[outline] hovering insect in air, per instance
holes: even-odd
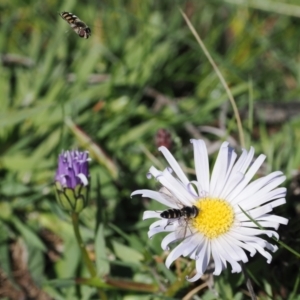
[[[61,12],[63,13],[59,13],[59,14],[63,19],[69,23],[69,24],[73,29],[79,36],[79,37],[87,39],[91,36],[91,29],[81,20],[75,15],[69,12]]]
[[[160,217],[168,220],[166,227],[167,226],[173,223],[174,220],[178,221],[179,225],[181,229],[179,232],[179,236],[182,238],[186,237],[187,230],[189,221],[192,219],[197,217],[199,213],[199,209],[194,205],[190,206],[184,206],[179,200],[175,199],[173,195],[165,188],[163,188],[159,191],[166,197],[170,200],[182,206],[182,208],[176,209],[175,208],[171,209],[164,210],[164,211],[160,213]]]

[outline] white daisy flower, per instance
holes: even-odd
[[[261,155],[253,161],[254,150],[251,146],[249,153],[244,149],[239,158],[232,148],[230,148],[228,142],[224,142],[221,147],[211,175],[210,177],[208,154],[204,141],[200,140],[191,140],[194,150],[195,169],[197,181],[189,181],[179,165],[167,148],[163,147],[158,148],[163,154],[171,167],[161,171],[152,166],[149,172],[164,186],[159,192],[150,190],[136,190],[132,195],[140,194],[144,197],[151,198],[167,206],[168,210],[163,212],[149,211],[144,212],[143,219],[154,218],[160,219],[151,224],[148,234],[149,238],[160,232],[170,232],[162,241],[161,245],[163,250],[169,250],[168,245],[177,241],[177,246],[170,252],[166,260],[167,268],[180,256],[189,257],[196,261],[196,274],[191,278],[186,278],[192,282],[198,280],[204,273],[211,259],[214,261],[215,268],[213,274],[218,276],[229,262],[233,272],[241,272],[240,260],[245,263],[249,260],[244,250],[249,252],[252,257],[257,251],[266,258],[269,264],[273,256],[265,250],[275,252],[278,247],[257,236],[264,234],[270,237],[280,238],[276,231],[279,225],[288,223],[287,219],[269,213],[276,207],[285,203],[286,188],[278,186],[286,179],[282,172],[277,171],[251,182],[251,180],[264,161],[267,156]],[[245,211],[264,228],[272,228],[275,230],[263,230],[258,227],[242,212],[241,208]],[[171,175],[172,170],[176,176]]]

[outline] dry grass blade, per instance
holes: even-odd
[[[206,284],[208,283],[204,283],[199,286],[195,288],[182,298],[184,300],[188,300],[190,299],[200,291],[209,285]]]
[[[241,121],[237,107],[235,101],[229,88],[226,82],[219,69],[215,63],[213,59],[209,53],[200,37],[184,12],[180,9],[180,11],[184,18],[191,31],[196,39],[207,58],[213,67],[213,68],[220,80],[225,89],[230,101],[233,108],[238,128],[239,134],[240,143],[243,148],[245,147],[245,143],[243,130]]]

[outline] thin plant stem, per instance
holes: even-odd
[[[190,262],[189,264],[183,272],[178,276],[176,281],[168,287],[168,289],[164,292],[164,296],[170,297],[174,296],[177,292],[179,290],[186,284],[186,277],[192,272],[195,267],[195,263],[194,262]]]
[[[241,265],[243,274],[246,281],[246,285],[250,294],[252,300],[257,300],[257,298],[254,292],[254,290],[250,279],[248,275],[243,262],[241,262]]]
[[[189,28],[196,39],[202,50],[206,56],[220,80],[227,94],[232,106],[237,124],[238,128],[239,136],[240,143],[243,148],[245,148],[245,143],[243,129],[242,124],[238,110],[235,101],[229,88],[222,74],[211,56],[202,40],[197,32],[184,12],[180,9],[180,11],[184,18]]]
[[[200,291],[205,288],[208,287],[208,284],[205,282],[195,288],[183,297],[182,300],[188,300],[192,299],[194,295],[195,295]]]
[[[249,100],[248,104],[249,108],[248,119],[248,128],[250,132],[252,131],[253,127],[253,116],[254,104],[253,87],[253,83],[251,79],[250,78],[248,82],[249,90]]]
[[[299,258],[300,258],[300,253],[290,247],[281,241],[276,239],[276,237],[272,236],[272,239],[281,246],[292,253]],[[255,220],[244,210],[239,206],[239,207],[244,214],[256,225],[262,230],[267,230],[263,227]]]
[[[296,298],[296,294],[298,289],[300,280],[300,276],[299,276],[300,274],[298,273],[298,277],[297,275],[293,290],[290,296],[290,299],[294,299]]]
[[[97,276],[97,273],[93,263],[92,262],[88,254],[82,239],[79,228],[79,217],[78,213],[74,212],[71,213],[72,222],[76,239],[82,254],[83,260],[92,278]],[[100,289],[97,289],[101,300],[107,300],[106,294]]]
[[[129,291],[142,292],[155,294],[160,292],[160,288],[156,285],[154,284],[150,284],[139,282],[124,279],[108,277],[109,276],[105,277],[105,282],[99,280],[99,277],[87,278],[76,278],[76,283],[79,284],[92,287],[103,288],[113,290],[122,290]]]

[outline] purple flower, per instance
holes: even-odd
[[[55,178],[55,185],[56,189],[57,199],[60,205],[65,209],[71,211],[79,212],[87,205],[88,197],[88,187],[90,174],[89,173],[89,167],[88,163],[90,160],[88,152],[83,152],[75,150],[70,151],[64,151],[59,155],[58,162],[58,166]]]

